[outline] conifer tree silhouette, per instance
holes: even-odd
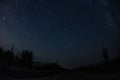
[[[103,45],[102,53],[103,51],[103,60],[104,64],[107,64],[109,60],[108,57],[108,51]]]
[[[3,50],[0,46],[0,61],[3,61],[4,55],[3,53],[5,52]]]

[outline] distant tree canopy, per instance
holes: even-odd
[[[6,51],[4,50],[0,47],[0,62],[7,64],[18,64],[23,66],[26,65],[24,66],[29,66],[33,64],[33,52],[28,50],[24,50],[21,52],[22,53],[18,55],[18,54],[15,55],[13,51],[14,47],[13,45],[11,49]]]
[[[33,63],[33,52],[28,50],[23,50],[20,56],[20,61],[22,65],[32,65]]]
[[[14,57],[14,53],[9,50],[8,49],[5,53],[6,62],[12,64],[10,63],[14,63],[15,58]]]
[[[0,47],[0,54],[4,53],[3,52],[3,49]]]
[[[0,61],[4,60],[3,59],[3,50],[0,46]]]
[[[39,62],[37,62],[33,61],[34,57],[33,52],[29,50],[22,50],[21,53],[17,54],[14,53],[14,43],[13,46],[9,49],[11,50],[3,50],[0,46],[0,65],[3,64],[11,65],[12,67],[12,65],[23,68],[32,69],[37,70],[52,71],[60,71],[61,70],[62,72],[63,68],[56,62],[57,63],[48,63],[42,64]]]
[[[103,54],[103,60],[104,64],[107,64],[109,60],[108,57],[108,51],[104,46],[102,50]]]

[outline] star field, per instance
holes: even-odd
[[[1,36],[0,43],[1,45],[6,48],[10,48],[13,42],[15,42],[15,48],[17,52],[22,49],[29,49],[34,51],[35,55],[35,60],[41,61],[42,62],[46,62],[50,61],[51,62],[57,62],[66,67],[74,67],[91,63],[96,63],[100,61],[101,59],[101,49],[103,45],[109,49],[110,49],[110,56],[113,57],[115,56],[114,51],[117,55],[118,45],[115,44],[117,44],[119,40],[119,21],[120,15],[119,17],[119,12],[116,6],[112,6],[117,2],[110,0],[111,1],[105,0],[10,0],[1,0],[0,3],[0,38]]]

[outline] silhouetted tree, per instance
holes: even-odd
[[[15,45],[15,44],[14,42],[11,48],[11,52],[13,53]]]
[[[104,64],[107,64],[109,60],[108,59],[108,51],[104,46],[102,50],[103,52],[103,60]]]
[[[3,49],[0,47],[0,54],[4,53],[3,52]]]
[[[15,57],[15,64],[19,65],[20,61],[20,56],[17,54]]]
[[[14,63],[14,59],[15,61],[14,56],[13,51],[12,53],[9,49],[8,51],[7,49],[5,57],[5,61],[10,64],[13,63]]]
[[[15,61],[15,56],[13,51],[14,49],[14,45],[16,44],[13,44],[10,50],[7,50],[4,54],[4,61],[8,63],[9,64],[13,64]]]
[[[3,50],[0,46],[0,61],[3,61],[4,55],[3,53],[5,52]]]
[[[24,50],[20,56],[20,61],[22,65],[27,66],[31,66],[33,63],[33,52],[32,51]]]

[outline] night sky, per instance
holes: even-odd
[[[77,67],[81,65],[91,64],[100,62],[102,57],[102,46],[105,46],[109,51],[110,56],[113,57],[117,54],[119,53],[120,43],[120,32],[119,34],[120,28],[120,11],[120,7],[117,1],[118,0],[0,0],[0,45],[6,49],[10,49],[10,48],[14,42],[15,44],[15,51],[19,53],[20,50],[25,49],[33,50],[35,59],[41,62],[57,62],[65,67]]]

